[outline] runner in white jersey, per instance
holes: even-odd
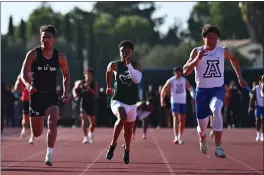
[[[185,118],[187,110],[186,97],[187,99],[186,88],[190,91],[190,95],[191,95],[193,99],[195,94],[193,89],[192,87],[189,83],[187,79],[182,76],[182,67],[178,67],[173,69],[175,76],[174,76],[167,80],[161,91],[161,98],[160,96],[161,102],[161,106],[165,106],[164,98],[166,95],[166,91],[170,89],[171,95],[171,107],[173,118],[174,143],[177,144],[182,144],[183,142],[181,137],[183,133],[185,125]]]
[[[234,70],[237,76],[240,86],[243,87],[247,86],[247,82],[243,79],[241,75],[239,63],[237,59],[233,56],[227,48],[221,47],[217,45],[217,40],[220,35],[219,30],[215,26],[210,24],[211,25],[205,25],[201,33],[204,44],[203,46],[195,48],[192,51],[189,59],[183,67],[183,71],[184,75],[190,75],[194,69],[195,70],[196,92],[195,98],[196,110],[196,116],[198,124],[197,129],[198,133],[200,137],[200,149],[202,153],[207,154],[208,148],[206,138],[206,130],[208,125],[209,117],[212,113],[213,117],[213,127],[215,138],[215,146],[216,144],[215,155],[217,157],[224,158],[226,157],[223,149],[221,146],[222,141],[223,121],[221,110],[223,106],[224,96],[225,91],[224,86],[224,58],[228,59],[231,63]]]
[[[256,141],[264,141],[264,135],[263,137],[264,131],[264,75],[262,75],[262,76],[259,80],[259,85],[257,85],[255,86],[253,95],[250,100],[249,107],[249,113],[250,115],[253,111],[254,107],[255,104],[255,116],[256,126],[257,132]],[[262,127],[262,132],[260,132],[260,130]]]

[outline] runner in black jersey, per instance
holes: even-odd
[[[84,71],[84,80],[81,80],[76,83],[73,89],[73,94],[74,98],[79,97],[80,99],[80,115],[82,119],[82,129],[84,133],[84,136],[83,143],[86,144],[88,143],[88,138],[89,136],[89,141],[90,143],[94,143],[94,139],[95,119],[95,108],[96,98],[98,95],[98,86],[93,79],[93,70],[92,68],[88,68],[88,69]],[[89,132],[87,135],[87,125],[88,125],[87,120],[86,120],[87,116],[90,124],[89,128]]]
[[[41,46],[33,49],[28,52],[24,61],[21,72],[22,77],[21,77],[24,84],[27,88],[30,93],[30,122],[34,136],[38,137],[42,134],[44,125],[44,117],[48,117],[47,149],[45,160],[45,164],[52,167],[52,151],[55,144],[56,139],[57,135],[57,121],[59,117],[58,97],[56,91],[56,86],[57,72],[60,68],[63,75],[63,94],[60,100],[63,104],[64,103],[68,102],[68,94],[70,86],[70,75],[67,63],[67,59],[65,55],[56,49],[53,48],[55,40],[56,32],[55,27],[49,25],[45,25],[40,27],[40,38]],[[27,75],[31,72],[32,81],[30,82]]]
[[[142,75],[141,70],[141,66],[138,62],[131,63],[133,48],[133,42],[125,40],[119,44],[119,48],[121,60],[117,61],[110,62],[107,68],[106,75],[107,88],[106,92],[108,96],[113,93],[111,82],[112,84],[113,73],[115,74],[114,93],[111,102],[111,108],[113,113],[117,118],[114,128],[113,138],[107,152],[106,157],[108,160],[112,159],[117,142],[119,136],[122,129],[124,128],[124,132],[125,144],[122,146],[124,154],[123,156],[123,160],[127,165],[129,162],[129,156],[130,146],[132,135],[132,130],[134,126],[136,118],[137,112],[137,108],[136,104],[138,100],[138,84],[140,83]]]

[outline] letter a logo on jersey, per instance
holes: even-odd
[[[207,60],[207,67],[205,73],[203,74],[204,78],[220,77],[221,77],[221,73],[219,67],[219,60]]]

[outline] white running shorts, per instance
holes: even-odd
[[[111,109],[114,115],[117,116],[118,112],[118,108],[120,107],[124,107],[125,110],[127,115],[127,120],[125,121],[130,122],[134,122],[136,120],[137,112],[137,108],[136,104],[134,105],[128,105],[116,100],[112,100],[111,103]]]

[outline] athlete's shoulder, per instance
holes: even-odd
[[[198,50],[203,48],[203,45],[200,46],[194,47]]]
[[[175,77],[173,76],[171,77],[166,81],[171,82],[175,80]]]
[[[112,61],[108,64],[117,64],[122,61],[118,60],[115,60],[113,61]]]
[[[122,61],[119,60],[116,60],[109,62],[109,66],[114,67],[112,66],[116,66]]]
[[[36,47],[28,51],[28,54],[37,54],[37,53],[40,48],[41,47]]]
[[[199,47],[194,47],[191,52],[190,54],[190,58],[194,59],[197,55],[200,50],[201,50],[202,46],[197,46]]]
[[[37,55],[39,47],[36,47],[32,49],[27,52],[27,57],[33,60],[35,60],[36,59],[38,54]]]
[[[227,47],[225,46],[218,45],[215,47],[223,49],[227,49]]]
[[[217,45],[216,48],[218,50],[220,50],[225,51],[229,49],[225,46],[223,46]]]
[[[194,46],[193,51],[197,53],[204,47],[202,45],[200,46],[195,47]]]
[[[120,61],[121,60],[117,60],[113,61],[110,61],[108,64],[107,68],[107,72],[112,71],[117,71],[117,67],[119,66],[117,66]]]
[[[17,79],[19,82],[22,78],[22,77],[20,73],[17,77]]]
[[[61,59],[67,59],[66,55],[62,52],[57,49],[54,49],[54,51],[58,53],[58,57]]]

